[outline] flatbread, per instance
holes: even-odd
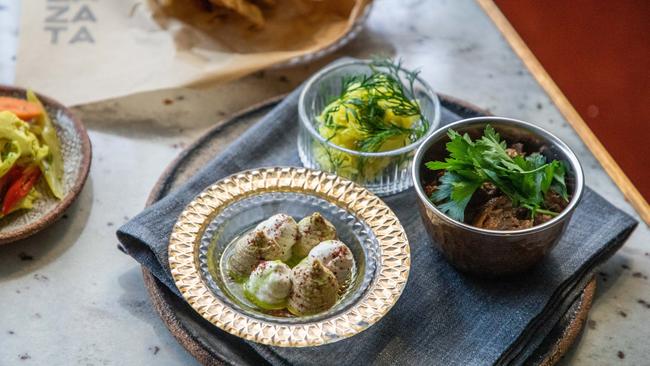
[[[186,24],[177,38],[179,49],[208,48],[240,53],[256,53],[280,51],[305,51],[321,49],[323,44],[329,44],[343,36],[349,29],[355,18],[359,16],[370,0],[210,0],[150,0],[149,3],[154,7],[155,19],[164,27],[174,19]],[[254,16],[252,12],[242,15],[247,4],[260,10],[260,14]],[[214,7],[206,10],[205,2]],[[231,5],[225,10],[226,2]],[[216,6],[217,2],[223,6]]]
[[[240,15],[255,25],[255,26],[262,27],[264,26],[265,20],[261,10],[257,5],[251,3],[246,0],[210,0],[211,3],[217,6],[221,6],[233,11]]]

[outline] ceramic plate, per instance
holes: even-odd
[[[29,210],[21,210],[0,219],[0,244],[4,244],[28,237],[48,226],[57,220],[73,202],[83,187],[88,174],[91,160],[91,144],[86,131],[80,120],[68,109],[54,100],[42,95],[37,94],[57,129],[57,134],[61,143],[64,163],[64,197],[60,201],[54,197],[43,186],[39,191],[41,197],[35,201],[33,209]],[[20,88],[0,85],[0,96],[10,96],[25,99],[25,90]]]
[[[248,342],[241,342],[238,338],[220,331],[211,323],[205,320],[181,298],[174,293],[143,266],[142,270],[144,283],[149,295],[153,307],[176,340],[193,356],[202,364],[211,365],[229,364],[246,365],[264,365],[268,364],[252,347]],[[247,109],[224,121],[218,123],[184,150],[168,167],[159,179],[152,191],[147,202],[148,206],[168,195],[195,175],[205,164],[222,151],[240,134],[241,126],[250,127],[270,111],[282,98],[274,98]],[[564,355],[578,337],[588,315],[595,290],[595,282],[593,278],[571,307],[527,362],[533,365],[553,365]],[[459,99],[439,94],[442,106],[465,118],[486,115],[486,111]]]
[[[380,199],[361,186],[332,174],[301,168],[283,167],[251,170],[236,174],[219,181],[202,192],[183,211],[173,229],[169,247],[169,265],[176,285],[185,299],[200,315],[223,330],[245,339],[274,346],[291,347],[317,346],[352,336],[368,328],[386,314],[399,298],[407,281],[410,267],[410,250],[405,232],[392,210]],[[286,213],[295,217],[303,217],[315,211],[320,212],[336,226],[338,235],[350,248],[357,264],[356,276],[350,288],[331,309],[315,315],[304,317],[286,317],[263,313],[237,299],[228,286],[228,280],[210,263],[219,263],[225,246],[245,229],[276,213]]]

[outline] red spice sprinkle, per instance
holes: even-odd
[[[262,271],[266,268],[267,262],[260,260],[260,262],[259,260],[255,266],[256,271],[258,268],[261,272]]]
[[[341,247],[336,248],[336,250],[332,252],[331,256],[334,258],[341,257],[347,254],[347,248],[343,246],[339,246]]]

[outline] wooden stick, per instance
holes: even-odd
[[[632,205],[646,225],[650,225],[650,207],[648,203],[588,126],[540,63],[504,15],[492,0],[477,0],[478,3],[495,24],[515,52],[522,60],[528,69],[552,100],[564,117],[591,151],[607,173],[622,192],[628,202]]]

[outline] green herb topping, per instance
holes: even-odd
[[[367,153],[396,150],[416,141],[428,131],[430,123],[422,112],[419,104],[415,98],[415,83],[419,72],[405,70],[400,63],[388,59],[382,60],[378,59],[370,63],[370,73],[347,76],[341,79],[341,92],[330,100],[319,116],[317,126],[319,134],[336,146]],[[382,173],[383,169],[393,164],[401,164],[404,157],[380,158],[369,158],[347,153],[331,147],[326,144],[320,144],[315,147],[314,154],[322,169],[335,172],[344,177],[354,180],[373,179]]]
[[[483,183],[490,182],[511,199],[513,206],[529,208],[532,217],[541,214],[554,216],[558,214],[545,208],[544,201],[547,194],[551,189],[568,202],[568,195],[565,180],[566,168],[563,162],[556,160],[550,162],[541,154],[533,153],[526,156],[518,155],[510,156],[506,150],[507,145],[490,125],[487,125],[481,138],[474,141],[466,134],[462,135],[451,129],[447,130],[450,141],[445,145],[450,156],[443,161],[426,162],[426,167],[432,170],[445,170],[444,175],[439,178],[437,189],[431,194],[431,199],[439,209],[454,219],[464,221],[465,210],[473,194]]]
[[[350,76],[342,78],[342,90],[339,96],[333,99],[323,111],[320,117],[328,139],[333,139],[339,130],[354,127],[358,135],[352,146],[343,146],[364,152],[374,152],[381,151],[384,143],[395,137],[407,137],[410,142],[417,140],[428,130],[429,122],[421,112],[419,104],[413,99],[415,95],[414,84],[420,71],[409,71],[403,68],[400,61],[395,62],[389,59],[377,59],[370,64],[371,74]],[[401,76],[406,80],[406,84],[402,84]]]

